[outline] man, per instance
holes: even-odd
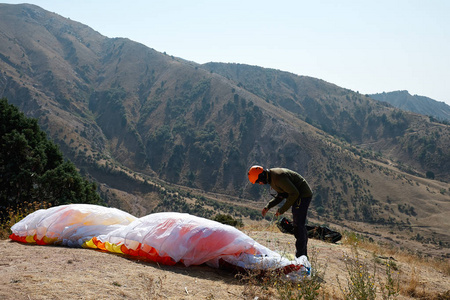
[[[249,181],[253,184],[257,183],[262,184],[270,184],[271,188],[277,192],[275,198],[268,202],[262,211],[262,216],[265,216],[269,209],[279,204],[283,199],[287,199],[283,206],[277,210],[275,216],[283,215],[291,206],[293,217],[294,235],[296,239],[296,258],[303,255],[307,256],[307,244],[308,238],[306,226],[306,221],[307,211],[313,195],[310,187],[305,179],[297,173],[291,170],[284,168],[263,169],[265,168],[256,165],[251,167],[248,173]]]

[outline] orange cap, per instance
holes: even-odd
[[[256,165],[251,167],[248,173],[248,177],[249,181],[253,184],[255,184],[257,180],[259,175],[264,171],[264,168]]]

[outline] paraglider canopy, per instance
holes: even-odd
[[[85,204],[70,204],[37,211],[29,215],[11,228],[12,232],[10,239],[25,243],[52,244],[58,244],[73,247],[81,247],[105,250],[110,252],[133,256],[167,265],[181,263],[186,266],[199,265],[204,263],[217,268],[225,264],[246,269],[280,269],[287,273],[308,273],[310,266],[305,255],[292,261],[263,246],[236,228],[214,221],[184,213],[177,213],[171,212],[150,214],[141,218],[137,218],[121,210],[93,205]]]

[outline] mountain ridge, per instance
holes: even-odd
[[[405,90],[387,92],[373,94],[367,95],[376,100],[386,102],[400,109],[425,115],[433,117],[441,121],[450,122],[450,106],[444,102],[440,102],[425,96],[413,95],[409,94],[409,92]]]

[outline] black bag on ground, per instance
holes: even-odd
[[[277,226],[281,232],[289,234],[294,234],[294,227],[291,221],[287,219],[284,217],[283,217],[277,221]]]
[[[332,230],[327,227],[323,226],[307,226],[308,236],[309,238],[313,238],[329,242],[335,243],[341,240],[342,236],[340,233]]]
[[[335,243],[342,239],[342,235],[338,232],[334,231],[324,226],[310,226],[306,226],[308,233],[308,237],[321,240],[330,242]],[[281,232],[289,234],[294,234],[294,227],[291,221],[284,217],[283,217],[277,221],[277,226]]]

